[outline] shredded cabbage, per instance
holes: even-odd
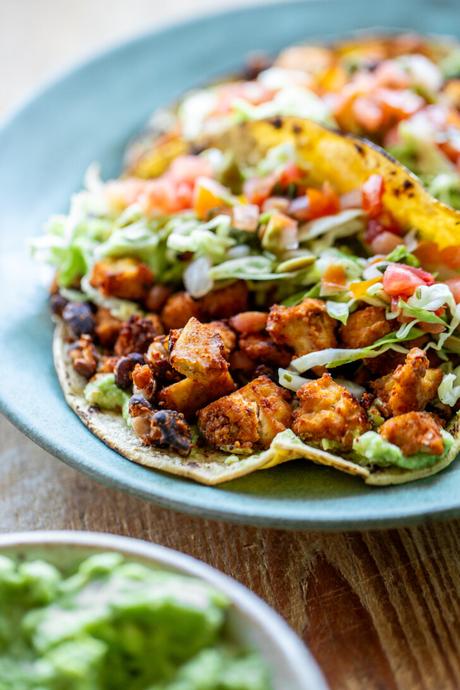
[[[348,320],[349,315],[351,306],[354,304],[355,300],[354,299],[347,302],[340,302],[329,300],[326,301],[326,309],[328,314],[333,318],[339,321],[344,324],[346,324]]]
[[[365,358],[372,358],[376,357],[390,349],[400,352],[407,352],[407,350],[399,345],[400,343],[418,338],[423,332],[413,327],[404,337],[398,337],[396,333],[391,333],[376,341],[371,345],[364,348],[355,349],[337,348],[329,348],[313,352],[292,360],[291,365],[297,372],[302,373],[316,366],[325,366],[328,368],[333,368],[347,364]]]
[[[291,116],[309,119],[324,124],[333,125],[334,121],[331,115],[330,110],[326,103],[312,91],[298,86],[286,86],[275,94],[272,100],[256,106],[240,98],[236,99],[232,104],[235,121],[249,121],[281,116]]]
[[[455,406],[460,398],[460,367],[456,367],[452,372],[445,374],[438,388],[438,396],[441,402],[451,407]]]
[[[246,257],[229,260],[211,268],[209,272],[209,277],[213,280],[242,279],[257,281],[264,281],[281,280],[292,277],[293,273],[275,273],[275,265],[273,260],[263,255],[255,255]]]

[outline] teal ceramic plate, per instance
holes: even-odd
[[[39,233],[48,214],[65,210],[71,193],[80,187],[85,169],[92,160],[101,161],[103,176],[117,174],[125,144],[142,126],[154,107],[173,101],[182,91],[240,66],[246,54],[256,49],[275,51],[288,44],[315,36],[331,37],[367,27],[408,28],[423,32],[446,33],[459,30],[457,0],[412,0],[371,3],[367,0],[315,0],[261,6],[205,17],[142,36],[96,57],[45,89],[17,113],[0,131],[0,403],[5,414],[34,441],[71,465],[101,481],[135,493],[162,505],[203,516],[281,527],[333,529],[374,527],[414,522],[432,516],[460,514],[460,464],[433,478],[410,485],[380,489],[367,488],[356,479],[299,461],[213,489],[142,468],[120,457],[92,435],[66,406],[53,369],[51,354],[52,327],[47,311],[45,287],[40,284],[38,272],[27,257],[26,238]]]

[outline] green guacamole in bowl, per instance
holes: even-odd
[[[61,570],[48,561],[37,558],[26,560],[11,555],[0,555],[0,690],[272,690],[269,671],[258,652],[250,651],[232,641],[228,631],[229,598],[203,580],[136,562],[116,552],[92,554],[70,569]]]

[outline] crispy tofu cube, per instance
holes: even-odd
[[[383,404],[383,410],[386,416],[397,416],[413,411],[421,411],[437,394],[437,390],[443,378],[442,370],[438,368],[430,368],[430,362],[425,352],[419,348],[413,346],[407,355],[403,364],[398,365],[393,372],[371,382],[371,386],[377,396]]]
[[[191,317],[199,318],[200,314],[200,309],[198,303],[186,292],[177,292],[168,298],[161,312],[161,319],[166,329],[176,329],[184,327]]]
[[[235,389],[235,385],[229,373],[225,371],[222,375],[209,384],[204,384],[194,381],[189,378],[185,378],[162,389],[159,395],[159,400],[163,408],[176,410],[183,413],[187,419],[192,418],[197,411],[201,408],[217,398],[230,392]]]
[[[379,339],[390,333],[391,329],[390,322],[385,319],[385,309],[381,307],[370,306],[359,310],[350,315],[346,324],[340,327],[340,336],[345,347],[354,348],[361,348],[369,346]]]
[[[244,281],[238,281],[228,286],[211,291],[198,300],[201,311],[205,318],[211,320],[228,318],[234,315],[247,310],[248,304],[248,289]]]
[[[413,411],[392,418],[383,423],[379,430],[379,432],[386,440],[400,448],[405,456],[409,456],[419,453],[427,453],[431,455],[441,455],[444,451],[444,442],[441,433],[441,427],[438,421],[432,414],[425,412],[417,412]]]
[[[276,305],[271,308],[267,323],[267,330],[274,342],[280,345],[286,345],[294,349],[295,353],[299,356],[315,351],[336,346],[335,327],[336,321],[327,314],[325,303],[318,299],[308,298],[296,306],[288,307]]]
[[[294,411],[292,429],[302,440],[319,446],[324,445],[324,441],[329,442],[328,447],[337,450],[351,451],[354,438],[367,430],[369,425],[365,411],[360,404],[349,392],[346,388],[334,382],[330,374],[325,374],[319,379],[306,383],[296,392],[301,405]]]
[[[229,366],[226,356],[227,352],[221,335],[218,328],[210,324],[202,324],[196,318],[192,317],[180,332],[176,340],[175,333],[170,358],[171,365],[178,371],[185,376],[203,384],[207,384],[227,371]]]
[[[199,411],[198,416],[199,429],[209,444],[217,448],[227,451],[244,453],[259,449],[268,448],[275,435],[289,426],[291,418],[291,407],[289,403],[289,394],[273,382],[266,376],[260,376],[230,395],[220,398]]]
[[[90,279],[91,286],[99,289],[103,294],[129,300],[140,300],[144,299],[149,289],[153,284],[154,277],[152,272],[148,266],[133,258],[121,258],[119,259],[106,259],[96,262],[93,267]]]

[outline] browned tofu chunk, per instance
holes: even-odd
[[[186,292],[177,292],[168,298],[161,312],[161,319],[164,325],[167,330],[181,328],[193,317],[200,318],[200,311],[198,303]]]
[[[330,374],[324,374],[321,378],[305,384],[296,392],[301,405],[294,411],[294,418],[292,426],[293,431],[305,442],[337,450],[347,451],[351,450],[354,438],[365,432],[369,427],[367,416],[362,406],[349,392],[346,388],[334,382]]]
[[[174,333],[173,345],[170,355],[170,361],[172,366],[183,375],[196,381],[206,384],[228,371],[229,366],[226,356],[227,352],[221,335],[218,328],[210,324],[202,324],[196,318],[192,317],[180,332],[177,340]]]
[[[162,334],[162,325],[157,315],[151,315],[144,318],[137,316],[132,316],[128,321],[123,323],[118,337],[115,344],[114,349],[116,355],[126,355],[130,353],[145,353],[149,346],[156,336]]]
[[[198,300],[203,317],[210,320],[221,319],[225,319],[246,310],[248,305],[248,289],[245,282],[238,281],[223,288],[214,290]]]
[[[257,334],[250,334],[240,337],[239,342],[240,350],[256,364],[265,364],[269,366],[282,367],[287,367],[294,356],[287,348],[276,345],[268,334],[259,333]]]
[[[359,310],[350,315],[346,324],[341,326],[340,331],[340,337],[346,348],[362,348],[370,345],[379,339],[390,333],[391,329],[390,323],[385,319],[385,308],[370,306]]]
[[[260,376],[232,394],[217,400],[198,412],[199,429],[206,440],[210,445],[223,450],[233,452],[250,452],[268,447],[275,436],[289,426],[291,418],[291,408],[287,392],[274,383],[267,376]]]
[[[208,324],[221,336],[223,341],[227,358],[234,349],[235,349],[236,345],[236,336],[232,329],[228,326],[222,321],[213,321]]]
[[[194,381],[189,378],[185,378],[162,389],[159,395],[159,401],[162,407],[169,409],[173,409],[182,412],[188,420],[193,417],[198,410],[214,400],[235,390],[235,385],[228,371],[224,373],[212,381],[205,384]]]
[[[440,383],[443,375],[441,369],[429,368],[429,360],[425,353],[419,348],[412,348],[407,355],[404,363],[397,366],[393,373],[384,376],[371,383],[371,387],[384,406],[383,410],[387,416],[396,416],[409,412],[423,410],[430,401],[435,398]]]
[[[336,321],[327,314],[325,303],[318,299],[307,298],[298,305],[290,307],[276,305],[271,308],[267,323],[267,330],[276,344],[290,346],[295,352],[299,356],[315,351],[336,346],[335,327]]]
[[[129,300],[140,300],[144,299],[153,283],[153,274],[149,267],[141,262],[133,258],[122,258],[118,259],[106,259],[96,262],[93,267],[90,279],[91,286],[99,289],[103,294]]]
[[[426,412],[417,412],[413,411],[405,414],[399,415],[388,420],[380,427],[379,432],[387,441],[399,447],[405,456],[409,456],[419,453],[427,453],[431,455],[441,455],[444,450],[444,445],[441,433],[441,426],[434,416]]]
[[[95,332],[101,345],[108,348],[113,346],[119,334],[123,322],[113,316],[108,309],[103,308],[99,308],[96,313],[95,318],[96,325],[95,328]]]

